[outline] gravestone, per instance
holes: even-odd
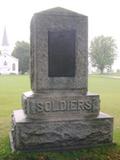
[[[100,112],[100,99],[98,94],[90,94],[87,92],[88,88],[88,50],[88,17],[62,8],[55,8],[38,13],[33,16],[31,23],[31,62],[30,60],[31,68],[31,85],[32,91],[23,93],[22,98],[22,105],[23,109],[14,111],[12,115],[12,126],[10,140],[11,138],[11,145],[13,150],[24,150],[22,151],[33,150],[45,151],[52,150],[61,150],[74,149],[112,143],[113,119],[111,116]]]

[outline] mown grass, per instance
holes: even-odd
[[[27,76],[16,76],[12,75],[10,76],[0,76],[0,160],[1,160],[1,157],[10,153],[11,152],[9,142],[8,133],[10,128],[11,122],[11,115],[12,111],[21,107],[21,93],[30,88],[29,77]]]
[[[110,76],[90,76],[89,81],[89,90],[93,92],[98,93],[100,95],[101,103],[101,111],[105,112],[109,114],[114,117],[114,140],[116,143],[116,140],[119,145],[120,143],[120,79],[110,78],[108,77]]]
[[[21,108],[21,95],[22,93],[30,90],[30,86],[29,77],[27,76],[16,76],[12,75],[10,76],[0,76],[0,160],[54,160],[111,160],[115,159],[116,160],[120,160],[120,79],[115,79],[109,78],[106,76],[90,76],[89,79],[89,91],[92,92],[100,94],[101,104],[101,111],[105,112],[113,116],[114,116],[114,141],[118,144],[115,146],[104,146],[95,148],[76,150],[78,151],[60,152],[54,152],[38,153],[32,152],[34,153],[20,153],[22,152],[11,153],[8,134],[10,129],[11,123],[11,115],[12,111],[16,109]]]

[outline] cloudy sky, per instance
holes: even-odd
[[[118,56],[117,60],[115,62],[114,68],[120,68],[120,0],[0,0],[0,45],[1,43],[3,34],[4,26],[6,25],[9,43],[13,49],[15,42],[19,40],[19,41],[23,40],[29,42],[30,33],[30,22],[32,15],[36,12],[37,12],[51,8],[60,6],[80,13],[88,16],[89,20],[89,43],[96,36],[103,35],[108,36],[112,36],[116,41],[118,48],[117,52]]]

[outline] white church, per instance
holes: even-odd
[[[19,63],[18,59],[12,56],[11,55],[10,48],[9,50],[9,45],[7,37],[6,29],[5,27],[2,41],[2,45],[0,49],[1,52],[0,57],[0,74],[18,74],[19,72]]]

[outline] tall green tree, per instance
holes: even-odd
[[[100,70],[101,74],[103,73],[105,68],[111,68],[112,65],[115,59],[117,46],[116,45],[114,39],[112,37],[98,36],[99,37],[95,37],[91,42],[90,49],[90,54],[89,54],[91,59],[92,65],[92,66],[97,67],[98,70]]]
[[[13,56],[19,59],[19,69],[20,73],[25,74],[23,73],[28,72],[29,68],[29,57],[30,47],[29,43],[22,41],[17,41],[15,45],[14,49],[12,53]]]

